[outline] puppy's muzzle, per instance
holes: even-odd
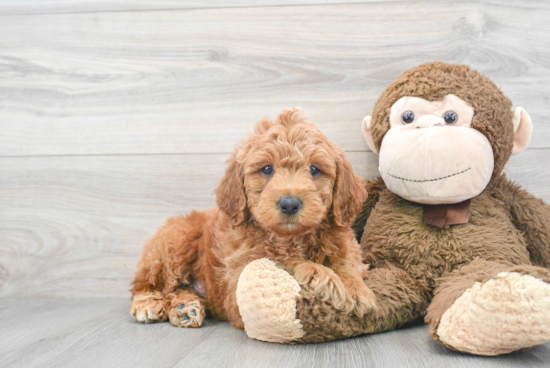
[[[301,208],[302,204],[302,202],[300,198],[295,196],[285,196],[280,199],[278,203],[278,206],[281,212],[286,215],[289,216],[296,215],[294,214],[298,213]]]

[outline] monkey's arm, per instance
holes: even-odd
[[[534,264],[550,269],[550,206],[541,199],[534,196],[511,181],[503,174],[494,187],[494,195],[505,203],[509,209],[516,228],[522,231],[528,243],[528,249],[531,260]]]
[[[368,198],[363,204],[362,208],[360,212],[357,216],[353,224],[352,223],[352,228],[355,232],[357,241],[360,243],[364,228],[372,210],[378,201],[379,199],[380,192],[387,189],[381,177],[379,177],[366,181],[366,187],[368,194]]]

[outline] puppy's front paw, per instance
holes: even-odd
[[[369,289],[361,279],[360,281],[352,284],[347,287],[347,296],[346,301],[344,305],[344,309],[347,313],[352,312],[359,317],[362,317],[376,308],[376,297],[370,288]]]
[[[150,293],[152,294],[134,295],[133,301],[130,312],[136,321],[142,323],[149,323],[163,321],[167,320],[166,311],[164,305],[164,299],[160,293]]]
[[[309,285],[319,296],[324,301],[331,301],[331,304],[337,309],[343,309],[346,299],[346,292],[344,284],[339,277],[335,274],[333,270],[322,265],[309,262],[305,263],[302,263],[294,268],[294,275],[299,284],[304,285]]]
[[[179,304],[172,308],[169,313],[170,317],[169,319],[171,324],[177,327],[196,328],[201,327],[203,323],[205,316],[205,309],[203,305],[198,301],[191,301],[193,302],[183,303]]]

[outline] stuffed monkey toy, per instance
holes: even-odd
[[[353,227],[360,241],[365,263],[371,264],[363,279],[377,297],[377,309],[362,317],[336,309],[313,292],[307,284],[298,284],[292,275],[268,259],[257,260],[246,267],[239,280],[236,299],[249,337],[267,341],[291,343],[318,342],[391,330],[424,318],[435,341],[454,350],[481,355],[500,355],[550,341],[550,206],[510,181],[501,171],[510,156],[525,149],[530,140],[532,127],[529,115],[520,106],[512,110],[512,103],[491,80],[466,66],[435,62],[421,65],[406,71],[385,90],[375,105],[372,117],[365,117],[362,126],[363,134],[372,150],[380,155],[380,177],[367,182],[368,197]]]

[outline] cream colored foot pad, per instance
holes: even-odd
[[[296,303],[301,289],[297,281],[287,272],[277,267],[275,263],[267,259],[261,259],[252,262],[246,266],[239,278],[237,290],[237,302],[241,316],[245,325],[245,330],[249,337],[265,341],[276,342],[289,342],[304,336],[301,321],[296,318]]]
[[[511,272],[504,272],[483,284],[477,283],[456,300],[452,306],[443,314],[437,332],[441,341],[460,351],[481,355],[495,355],[504,354],[550,341],[550,284],[532,276]]]

